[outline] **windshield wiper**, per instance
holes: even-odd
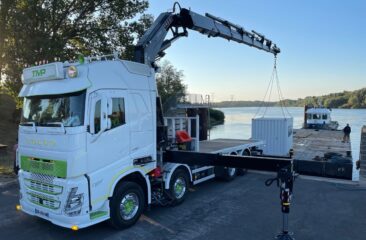
[[[51,124],[51,126],[60,127],[65,134],[66,132],[66,130],[64,125],[63,122],[48,122],[43,124],[46,126],[50,126]]]
[[[30,126],[35,127],[36,125],[36,123],[31,121],[27,122],[20,122],[19,124],[22,126]]]
[[[23,126],[32,127],[32,129],[35,133],[36,131],[37,133],[36,122],[28,121],[30,122],[20,122],[20,125]]]

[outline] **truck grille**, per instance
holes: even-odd
[[[48,175],[44,174],[36,173],[31,173],[31,179],[34,180],[38,181],[39,182],[52,183],[55,177],[53,176]]]
[[[56,209],[60,208],[60,201],[54,200],[47,197],[41,194],[36,194],[29,192],[27,192],[28,198],[29,201],[37,205],[38,205],[55,210]]]
[[[31,179],[25,179],[25,185],[30,189],[41,192],[49,194],[56,195],[61,194],[63,190],[63,187],[55,185],[48,183],[46,183]]]

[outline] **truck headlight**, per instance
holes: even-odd
[[[67,214],[69,216],[75,216],[80,215],[83,203],[84,197],[84,193],[77,194],[78,187],[73,187],[69,193],[65,207],[65,214]]]

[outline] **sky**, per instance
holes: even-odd
[[[337,0],[306,0],[301,1],[285,0],[258,0],[254,1],[242,0],[179,0],[180,5],[193,11],[202,14],[207,12],[242,26],[248,30],[254,30],[265,35],[281,48],[281,52],[278,56],[277,68],[284,99],[295,99],[310,96],[318,96],[330,93],[355,90],[366,86],[366,1],[360,0],[345,1]],[[210,94],[213,101],[238,100],[262,100],[270,80],[274,62],[274,58],[272,54],[245,45],[227,41],[220,38],[209,38],[194,31],[190,31],[188,38],[182,38],[177,41],[167,50],[164,58],[172,63],[175,67],[184,72],[184,83],[188,85],[188,93]],[[172,9],[174,0],[150,0],[150,6],[147,12],[157,17],[160,13]],[[278,101],[278,96],[273,92],[271,100]]]

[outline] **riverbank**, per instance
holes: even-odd
[[[218,125],[224,124],[225,118],[225,113],[217,109],[213,109],[211,108],[209,109],[210,119],[209,128],[211,128]]]

